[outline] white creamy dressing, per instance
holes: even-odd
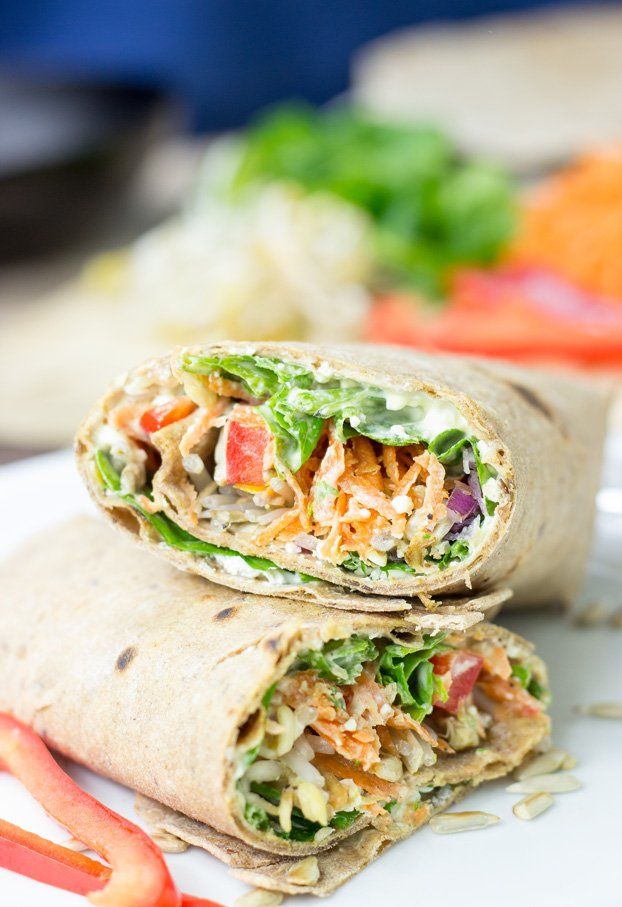
[[[215,561],[221,569],[229,575],[252,579],[265,579],[269,584],[277,586],[293,586],[302,585],[306,583],[297,573],[278,568],[272,568],[268,570],[259,570],[252,567],[240,556],[214,554],[209,557]]]

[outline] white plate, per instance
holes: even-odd
[[[376,862],[330,898],[335,907],[355,907],[375,903],[391,905],[440,903],[465,907],[526,907],[617,907],[621,902],[620,818],[622,814],[622,723],[577,716],[572,712],[572,704],[610,699],[622,700],[622,632],[606,628],[579,630],[559,614],[504,614],[503,623],[536,642],[550,669],[556,744],[578,757],[576,773],[584,785],[579,792],[559,795],[551,811],[530,823],[514,819],[511,806],[519,797],[504,791],[507,781],[486,785],[468,798],[463,808],[489,811],[502,817],[498,825],[482,831],[441,837],[426,828],[388,851]],[[62,452],[15,464],[0,469],[1,556],[5,555],[38,530],[49,529],[61,519],[93,509],[76,475],[70,455]],[[196,848],[167,859],[177,882],[185,891],[230,905],[245,889],[218,861]],[[622,515],[601,515],[589,591],[608,598],[611,605],[622,605],[619,589]],[[0,773],[0,816],[60,842],[68,835],[45,816],[13,779]],[[86,901],[0,869],[0,904],[15,907],[70,907]],[[74,765],[70,772],[79,783],[114,809],[135,821],[132,792]],[[610,444],[607,481],[621,481],[622,439]],[[296,900],[296,907],[306,907],[318,901],[305,896]],[[600,497],[605,506],[612,496]]]

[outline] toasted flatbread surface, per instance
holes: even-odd
[[[177,422],[152,436],[163,460],[153,479],[154,503],[180,527],[203,541],[269,559],[281,568],[315,576],[318,582],[273,586],[264,579],[231,574],[207,557],[167,547],[140,514],[127,503],[106,494],[92,465],[98,431],[122,396],[128,376],[122,376],[86,418],[77,435],[76,447],[79,469],[96,503],[111,521],[139,538],[178,567],[243,591],[294,598],[349,609],[395,611],[437,595],[462,595],[510,586],[517,605],[570,603],[581,584],[590,544],[609,396],[601,384],[529,371],[497,363],[444,356],[432,356],[398,348],[355,345],[324,347],[290,343],[254,344],[229,343],[193,348],[188,352],[207,354],[256,354],[323,368],[340,377],[404,394],[422,392],[453,405],[475,430],[477,437],[495,449],[507,494],[475,556],[466,562],[454,561],[442,570],[417,575],[395,571],[382,578],[360,576],[306,553],[292,553],[276,542],[261,545],[228,529],[218,529],[191,513],[191,489],[178,446],[183,427]],[[153,360],[128,375],[148,383],[162,375],[170,377],[179,356],[178,350],[170,359]]]
[[[327,844],[286,841],[255,832],[241,819],[232,782],[233,753],[239,729],[257,709],[262,695],[302,646],[359,633],[433,633],[443,629],[477,640],[492,639],[524,657],[533,653],[531,644],[482,620],[482,612],[453,607],[447,613],[413,609],[395,616],[329,610],[312,604],[240,593],[176,570],[141,551],[91,518],[79,518],[33,540],[0,569],[3,593],[0,611],[0,706],[30,724],[55,749],[151,799],[156,824],[217,854],[253,883],[285,890],[300,890],[285,877],[293,859],[313,853],[321,854],[321,880],[310,889],[325,894],[376,856],[385,845],[415,830],[390,823],[382,830],[366,828],[369,819],[362,815],[348,830],[338,831]],[[436,764],[421,770],[421,783],[439,787],[421,821],[484,780],[510,772],[549,730],[547,716],[518,717],[501,709],[483,747],[451,756],[441,754]]]

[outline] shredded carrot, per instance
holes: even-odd
[[[265,545],[279,535],[281,531],[289,526],[298,517],[298,513],[295,509],[287,511],[275,519],[265,528],[256,533],[253,538],[254,542],[259,545]]]
[[[571,165],[535,188],[524,201],[517,232],[507,252],[507,260],[514,265],[545,267],[568,279],[582,289],[611,299],[622,300],[622,143],[585,154]]]
[[[388,491],[395,494],[395,490],[400,481],[400,469],[397,457],[396,448],[388,445],[383,445],[382,454],[383,463],[387,477]]]
[[[371,795],[390,799],[398,794],[399,786],[393,782],[389,782],[361,769],[341,756],[321,753],[316,753],[313,761],[319,770],[330,772],[339,779],[351,779],[362,789]]]

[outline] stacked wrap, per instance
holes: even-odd
[[[609,394],[596,384],[516,369],[502,364],[428,355],[393,348],[354,346],[318,347],[301,344],[250,344],[228,343],[177,351],[168,359],[154,360],[120,378],[89,414],[78,433],[76,449],[79,468],[93,498],[107,518],[179,568],[240,590],[368,611],[403,610],[419,597],[430,604],[430,595],[460,594],[511,586],[516,604],[570,603],[582,580],[590,542]],[[194,491],[183,465],[179,443],[196,413],[151,435],[162,461],[152,481],[154,506],[184,531],[200,540],[247,555],[267,558],[282,569],[309,575],[317,581],[273,586],[256,577],[233,573],[201,554],[168,546],[139,511],[105,487],[93,463],[101,430],[111,411],[121,403],[128,386],[156,399],[162,388],[178,393],[185,376],[179,365],[183,360],[228,355],[271,357],[395,394],[423,394],[445,406],[451,405],[489,452],[504,491],[482,545],[468,562],[450,562],[444,569],[420,575],[396,572],[372,577],[350,572],[304,552],[295,553],[280,543],[257,544],[250,538],[202,519],[198,524],[192,510]]]
[[[496,607],[504,592],[479,599],[480,609],[441,604],[434,613],[417,608],[396,616],[330,611],[314,605],[244,594],[210,584],[156,561],[90,519],[81,518],[31,542],[0,573],[4,601],[0,613],[0,705],[34,727],[53,748],[151,799],[142,803],[152,823],[206,849],[230,864],[238,876],[264,887],[300,893],[302,887],[287,878],[294,862],[317,852],[320,878],[304,890],[327,894],[375,857],[387,844],[411,833],[436,810],[444,808],[482,781],[506,774],[549,732],[545,714],[522,718],[500,707],[485,746],[454,756],[440,756],[436,765],[426,770],[428,781],[439,788],[416,824],[406,828],[387,819],[382,828],[370,828],[364,816],[323,845],[278,840],[254,831],[241,818],[236,801],[232,760],[238,731],[258,709],[263,694],[302,648],[354,633],[436,633],[444,629],[457,638],[466,634],[471,642],[489,640],[520,657],[532,657],[532,647],[522,639],[482,621],[484,611]]]

